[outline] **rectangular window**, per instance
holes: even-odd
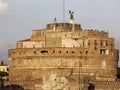
[[[94,50],[97,51],[97,47],[95,45]]]
[[[111,47],[113,47],[113,42],[111,40]]]
[[[100,40],[100,45],[103,46],[103,42],[104,41]]]
[[[106,46],[108,46],[108,41],[106,39]]]
[[[41,36],[44,36],[45,34],[46,33],[42,31],[41,34]]]
[[[88,42],[88,46],[90,46],[90,39]]]
[[[97,45],[97,41],[95,39],[94,44]]]
[[[102,49],[100,49],[100,54],[102,54]]]
[[[109,50],[107,49],[100,49],[100,54],[103,54],[108,55],[109,54]]]

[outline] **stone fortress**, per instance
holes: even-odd
[[[74,21],[73,12],[69,12],[70,14],[70,23],[60,23],[55,20],[53,23],[47,24],[46,28],[45,29],[41,29],[33,30],[32,33],[31,37],[29,39],[21,40],[16,42],[16,48],[14,49],[10,49],[8,53],[9,65],[10,65],[9,76],[9,80],[11,83],[25,81],[23,82],[31,81],[32,84],[26,86],[24,85],[22,86],[28,90],[36,90],[35,87],[40,89],[37,89],[39,90],[43,90],[42,87],[43,83],[43,79],[44,77],[48,77],[52,74],[57,74],[57,75],[62,77],[64,76],[67,80],[69,84],[68,85],[69,89],[64,89],[65,90],[81,90],[85,87],[84,86],[88,87],[89,83],[93,84],[96,89],[97,90],[106,90],[108,89],[100,89],[96,86],[98,85],[99,87],[99,82],[102,87],[99,88],[103,88],[106,83],[112,83],[110,84],[106,84],[109,85],[120,85],[120,83],[116,81],[117,77],[117,71],[119,55],[118,51],[114,46],[114,38],[109,37],[109,33],[104,31],[92,30],[84,30],[82,29],[80,24],[78,24],[74,23]],[[110,89],[108,90],[114,90],[120,90],[120,86],[116,89],[114,89],[114,86]],[[84,89],[84,90],[88,90],[89,89]],[[76,89],[74,88],[77,87]]]

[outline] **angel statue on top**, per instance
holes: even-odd
[[[70,18],[72,21],[74,18],[74,11],[69,10]]]

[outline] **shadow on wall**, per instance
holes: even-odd
[[[5,86],[3,90],[24,90],[24,88],[18,85],[7,85],[9,86]]]
[[[1,77],[0,79],[0,90],[24,90],[24,88],[18,85],[13,84],[11,85],[4,86],[4,81]]]
[[[88,90],[95,90],[95,88],[93,84],[89,84]]]

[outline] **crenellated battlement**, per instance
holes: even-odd
[[[92,37],[96,38],[100,37],[98,38],[108,38],[109,36],[108,37],[109,33],[108,32],[96,30],[90,29],[85,29],[84,31],[88,33],[88,37]]]
[[[82,29],[80,24],[76,24],[66,23],[50,23],[52,24],[48,24],[46,29],[48,30],[46,31],[81,31]]]
[[[43,29],[39,29],[37,30],[32,30],[31,41],[44,41],[45,39],[45,30]]]

